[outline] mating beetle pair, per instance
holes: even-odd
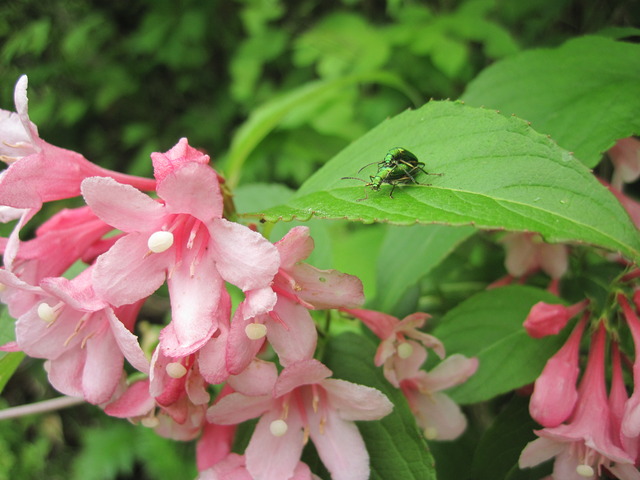
[[[389,197],[393,199],[393,192],[397,185],[412,183],[416,185],[427,186],[431,184],[422,184],[417,181],[416,178],[420,171],[428,175],[444,175],[440,173],[429,173],[424,170],[425,163],[419,161],[417,157],[409,151],[401,147],[397,147],[390,150],[382,161],[378,162],[373,162],[362,167],[358,172],[359,173],[368,166],[374,164],[378,164],[378,172],[374,175],[370,175],[370,182],[356,177],[342,177],[342,179],[353,179],[365,182],[365,193],[365,197],[357,201],[367,200],[368,196],[366,187],[371,187],[372,190],[378,191],[383,184],[388,184],[392,185]]]

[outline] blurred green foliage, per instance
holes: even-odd
[[[92,2],[74,1],[4,0],[0,5],[0,108],[13,110],[13,87],[21,73],[29,76],[30,114],[45,141],[79,152],[102,166],[141,175],[151,175],[150,152],[167,150],[185,135],[191,144],[207,151],[227,171],[235,160],[243,162],[241,182],[296,187],[347,144],[388,117],[433,98],[456,98],[485,65],[523,49],[558,45],[569,38],[613,27],[627,27],[640,17],[640,3],[635,0],[590,1],[572,0],[451,0],[428,1],[318,0],[244,0],[226,1],[160,0]],[[106,417],[97,408],[85,406],[62,412],[0,423],[0,478],[189,479],[195,476],[193,445],[176,445],[149,432]],[[56,395],[47,384],[39,362],[29,359],[17,370],[3,393],[3,408]],[[241,156],[234,155],[233,139],[244,139],[242,125],[264,128]],[[353,252],[363,251],[361,244],[381,243],[378,230],[351,237]],[[272,114],[268,122],[247,122],[260,112]]]

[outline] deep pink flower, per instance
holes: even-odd
[[[579,373],[579,357],[580,343],[587,320],[586,315],[576,325],[571,335],[560,350],[549,359],[534,385],[534,389],[529,408],[532,418],[545,427],[556,427],[569,418],[574,409],[578,396],[576,385]]]
[[[627,402],[625,406],[624,416],[622,422],[622,434],[628,437],[633,438],[640,436],[640,338],[640,320],[634,310],[632,309],[624,295],[620,294],[618,298],[619,303],[622,307],[624,315],[632,335],[635,347],[635,359],[633,369],[633,374],[634,390],[631,397]]]
[[[228,456],[209,469],[201,472],[197,480],[254,480],[254,477],[249,472],[246,467],[246,459],[244,455],[239,455],[231,452]],[[308,466],[302,462],[298,462],[292,475],[289,480],[320,480],[318,477],[312,474]]]
[[[160,342],[166,356],[177,357],[188,355],[204,345],[217,332],[223,313],[221,307],[228,295],[224,280],[246,291],[268,287],[280,263],[276,248],[259,234],[244,226],[222,219],[223,204],[216,172],[202,162],[202,152],[186,147],[184,140],[153,164],[161,164],[157,192],[163,202],[156,201],[130,186],[120,184],[109,178],[95,177],[83,181],[82,191],[88,204],[101,219],[126,233],[110,250],[98,258],[93,278],[96,290],[115,306],[130,303],[151,295],[167,279],[172,307],[172,322],[162,331]],[[167,158],[173,158],[173,150],[187,153],[187,157],[177,157],[174,162],[175,169],[167,167]]]
[[[43,280],[40,287],[25,286],[9,272],[0,270],[0,281],[15,288],[27,288],[36,299],[31,308],[21,315],[16,324],[16,342],[20,349],[32,357],[48,359],[46,366],[51,384],[60,391],[68,395],[84,397],[89,403],[100,404],[108,401],[116,390],[123,374],[123,361],[125,356],[134,367],[148,372],[148,363],[137,342],[137,338],[131,332],[141,303],[137,303],[114,310],[94,293],[89,281],[92,272],[88,269],[71,281],[61,278],[48,278]]]
[[[618,441],[612,437],[611,416],[606,391],[604,372],[604,360],[606,333],[602,322],[593,337],[586,370],[579,387],[579,397],[573,414],[568,423],[551,428],[545,428],[536,432],[539,438],[528,444],[521,454],[519,462],[520,468],[532,467],[555,456],[553,477],[558,480],[579,480],[602,474],[603,466],[622,480],[640,479],[640,474],[634,466],[634,459],[618,446]]]
[[[287,366],[278,378],[275,365],[256,360],[243,374],[229,380],[236,392],[226,396],[210,408],[207,415],[209,422],[221,424],[236,424],[255,417],[261,417],[245,452],[247,469],[253,477],[263,480],[286,480],[292,478],[304,445],[309,437],[313,441],[321,459],[330,472],[334,480],[366,480],[369,476],[368,454],[354,420],[376,420],[388,414],[393,406],[384,395],[374,389],[341,380],[329,379],[331,371],[316,360],[311,359]]]
[[[614,342],[611,350],[612,364],[611,385],[609,397],[609,403],[611,414],[611,429],[614,442],[628,453],[631,457],[635,459],[637,465],[640,455],[640,437],[635,437],[631,438],[622,433],[622,427],[625,407],[628,400],[628,396],[625,385],[623,375],[619,348],[617,342]]]
[[[569,320],[579,313],[590,303],[586,299],[568,307],[558,304],[550,304],[543,302],[536,303],[531,309],[523,325],[529,335],[533,338],[542,338],[549,335],[554,335],[558,333],[565,327]]]
[[[413,413],[426,438],[437,440],[453,440],[463,433],[467,424],[466,418],[457,404],[442,391],[463,383],[478,369],[478,360],[474,358],[468,358],[460,354],[455,354],[446,358],[429,372],[420,369],[426,360],[427,354],[424,348],[413,348],[411,355],[404,359],[397,359],[395,365],[397,376],[401,390],[407,399],[409,406]]]

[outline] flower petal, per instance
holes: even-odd
[[[337,410],[341,418],[345,420],[377,420],[389,414],[393,409],[393,405],[383,393],[376,389],[342,380],[338,379],[326,379],[322,381],[322,386],[329,394],[332,407]]]

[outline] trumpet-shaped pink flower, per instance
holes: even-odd
[[[560,244],[550,244],[543,242],[537,234],[527,233],[511,233],[506,235],[503,241],[506,245],[507,255],[505,261],[506,268],[510,275],[515,277],[519,277],[530,274],[539,269],[541,269],[554,279],[558,279],[563,276],[568,267],[568,259],[567,246]]]
[[[252,476],[264,480],[285,480],[292,479],[304,445],[309,437],[314,443],[321,459],[330,472],[334,480],[366,480],[369,476],[369,464],[367,451],[354,420],[375,420],[383,417],[392,411],[392,405],[384,395],[375,389],[340,380],[330,379],[331,371],[318,361],[311,359],[287,366],[278,378],[275,365],[255,360],[242,375],[230,378],[230,383],[236,392],[226,396],[210,408],[207,414],[209,422],[225,425],[239,423],[251,418],[261,417],[245,452],[247,469]]]
[[[123,361],[125,356],[133,366],[143,371],[148,371],[148,364],[131,330],[141,304],[139,303],[113,310],[109,305],[95,295],[89,281],[91,273],[89,269],[71,281],[61,278],[49,278],[42,281],[40,287],[27,287],[8,271],[0,271],[0,281],[15,288],[28,288],[37,300],[30,309],[20,316],[16,324],[16,343],[21,350],[33,357],[48,359],[46,366],[51,384],[60,391],[68,395],[84,397],[89,403],[100,404],[108,401],[116,390],[123,374]]]
[[[587,299],[568,307],[558,304],[550,304],[543,302],[536,303],[531,309],[523,325],[529,335],[533,338],[542,338],[549,335],[554,335],[558,333],[565,327],[569,320],[582,311],[589,303]]]
[[[571,335],[561,349],[548,360],[542,372],[535,382],[529,408],[532,418],[545,427],[555,427],[567,420],[573,411],[578,398],[578,392],[576,386],[579,373],[579,355],[580,343],[587,319],[583,317],[581,321],[576,325]]]
[[[343,308],[342,310],[363,321],[382,341],[378,347],[375,358],[375,366],[383,366],[384,374],[388,381],[396,387],[400,387],[396,363],[408,358],[413,355],[415,349],[431,348],[441,359],[445,357],[445,348],[441,341],[435,337],[419,330],[431,316],[420,312],[409,315],[400,321],[396,317],[380,312],[372,310]],[[424,356],[426,360],[426,350]]]
[[[635,359],[633,369],[634,390],[630,399],[626,402],[622,424],[622,435],[632,438],[640,437],[640,320],[635,312],[631,307],[625,297],[621,293],[618,297],[619,304],[622,306],[624,315],[632,335],[635,347]]]
[[[528,444],[521,454],[519,462],[520,468],[532,467],[555,456],[553,478],[557,480],[581,480],[602,474],[603,467],[622,480],[640,480],[640,473],[634,466],[634,459],[618,446],[619,440],[612,438],[611,417],[606,391],[604,372],[604,359],[606,335],[604,325],[600,325],[592,340],[587,367],[580,384],[578,401],[574,412],[568,423],[551,428],[545,428],[536,432],[539,438]]]
[[[398,359],[396,363],[397,377],[402,391],[405,396],[418,424],[422,429],[426,438],[434,440],[453,440],[463,433],[467,424],[466,418],[457,404],[442,391],[463,383],[478,369],[478,360],[474,358],[468,358],[460,354],[455,354],[446,358],[429,372],[420,369],[427,357],[426,351],[421,348],[414,348],[411,355],[404,359]]]
[[[152,199],[132,187],[118,183],[109,178],[95,177],[84,180],[82,190],[87,203],[102,220],[126,233],[110,250],[98,258],[93,278],[96,290],[114,305],[128,304],[150,295],[167,279],[172,307],[172,322],[162,331],[160,343],[165,355],[175,357],[188,355],[204,345],[217,332],[223,313],[220,306],[226,302],[225,280],[246,291],[268,287],[280,263],[276,248],[258,234],[245,227],[222,218],[223,203],[216,172],[204,163],[202,153],[188,146],[186,139],[182,139],[174,148],[165,154],[154,155],[154,164],[158,178],[157,192],[162,202]]]

